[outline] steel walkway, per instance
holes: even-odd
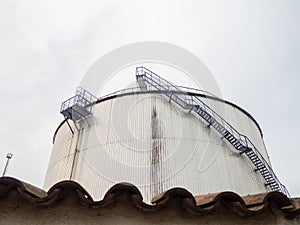
[[[178,87],[172,84],[168,81],[144,67],[136,67],[136,79],[139,87],[142,91],[153,90],[161,90],[163,94],[167,96],[169,100],[176,103],[185,110],[193,111],[205,121],[206,121],[209,127],[212,127],[225,139],[241,154],[245,154],[255,167],[255,171],[261,174],[265,181],[265,185],[269,187],[271,191],[278,191],[290,196],[286,188],[279,180],[276,176],[271,167],[257,149],[247,136],[241,134],[217,113],[206,104],[198,97],[194,95],[188,95],[185,93]]]

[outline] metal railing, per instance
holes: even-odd
[[[240,133],[229,123],[221,116],[199,98],[197,95],[201,95],[208,96],[219,99],[218,97],[206,91],[197,89],[174,85],[165,79],[144,67],[136,67],[136,76],[138,87],[128,88],[117,91],[98,98],[82,88],[81,87],[77,88],[75,96],[67,100],[62,103],[60,111],[64,112],[71,109],[76,105],[85,109],[89,112],[91,112],[93,103],[106,99],[110,97],[124,94],[145,92],[154,91],[158,91],[166,96],[171,100],[186,110],[193,111],[209,124],[207,125],[214,127],[220,134],[242,154],[246,154],[247,156],[255,166],[257,172],[258,170],[266,181],[266,185],[270,187],[274,191],[279,191],[289,196],[288,190],[286,188],[278,179],[271,167],[248,137]]]
[[[90,93],[84,89],[80,87],[79,87],[76,89],[75,96],[72,97],[63,102],[61,106],[60,112],[62,112],[66,110],[75,105],[81,106],[82,107],[86,107],[97,100],[97,97],[94,96]]]
[[[265,186],[269,186],[272,191],[279,191],[289,196],[288,190],[286,188],[278,179],[271,167],[258,150],[248,137],[240,133],[229,123],[222,117],[199,98],[193,95],[188,99],[184,98],[185,93],[181,94],[182,90],[180,87],[176,86],[148,69],[143,67],[136,67],[136,78],[138,84],[142,90],[150,90],[154,89],[163,91],[168,98],[179,105],[183,108],[188,110],[193,111],[208,123],[208,125],[213,127],[232,145],[242,154],[245,153],[250,161],[255,165],[255,171],[259,171],[266,182]]]

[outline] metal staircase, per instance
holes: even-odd
[[[255,167],[255,171],[260,173],[266,182],[265,185],[269,187],[271,191],[278,191],[290,196],[286,188],[279,180],[268,163],[247,136],[241,134],[217,113],[206,104],[198,97],[195,95],[188,95],[179,87],[172,84],[168,81],[144,67],[136,67],[136,78],[138,85],[142,91],[151,90],[156,90],[160,91],[169,98],[169,100],[174,102],[184,109],[194,113],[207,122],[209,127],[212,127],[236,149],[241,154],[245,154]]]

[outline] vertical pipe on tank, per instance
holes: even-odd
[[[77,167],[78,156],[79,152],[79,146],[80,140],[82,137],[83,130],[83,126],[79,125],[79,128],[76,127],[76,128],[78,132],[77,133],[77,137],[75,146],[73,159],[72,162],[70,176],[70,180],[74,180],[75,176],[75,172]],[[74,125],[76,126],[76,124]],[[73,135],[74,137],[74,134]]]

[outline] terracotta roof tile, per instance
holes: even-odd
[[[34,205],[52,207],[58,204],[63,204],[63,200],[69,199],[70,195],[76,196],[76,203],[89,208],[104,208],[114,206],[121,196],[126,195],[128,202],[138,209],[149,213],[160,210],[169,206],[171,202],[175,203],[178,207],[182,207],[186,212],[196,215],[204,215],[216,211],[221,207],[225,207],[231,210],[232,212],[242,216],[252,215],[262,213],[269,208],[274,208],[280,211],[287,216],[300,214],[300,202],[296,199],[291,199],[279,192],[272,192],[253,195],[241,196],[233,192],[225,192],[194,196],[184,188],[174,188],[154,197],[152,201],[154,204],[150,205],[143,202],[143,198],[137,187],[131,184],[125,183],[119,183],[110,188],[106,193],[103,199],[99,201],[94,201],[87,191],[83,187],[77,183],[72,181],[63,181],[58,183],[51,187],[47,193],[41,189],[16,179],[8,177],[2,177],[0,180],[0,198],[3,198],[12,191],[17,191],[18,195],[25,199],[30,203]]]

